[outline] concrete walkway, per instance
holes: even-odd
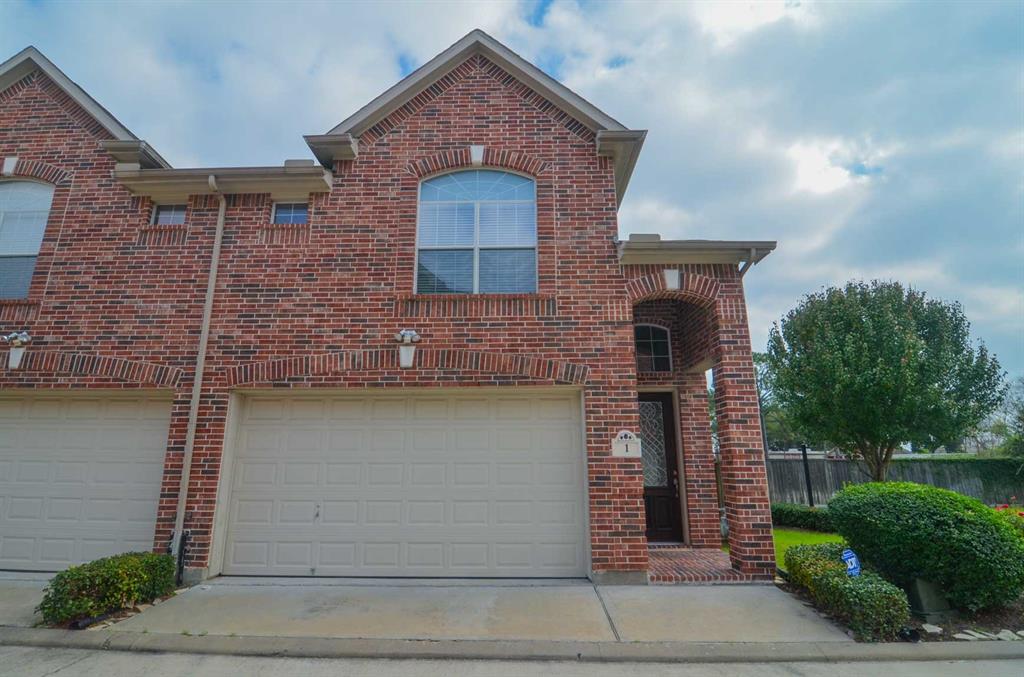
[[[0,626],[31,627],[41,620],[39,616],[34,609],[42,599],[42,591],[52,574],[25,572],[0,572]]]
[[[850,642],[846,634],[792,597],[772,586],[624,586],[596,587],[586,581],[426,581],[221,578],[193,588],[134,617],[111,626],[112,632],[169,633],[199,636],[306,637],[349,639],[463,640],[601,642]]]

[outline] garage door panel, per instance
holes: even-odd
[[[0,568],[58,570],[72,564],[130,550],[150,550],[153,540],[171,406],[169,400],[142,393],[134,398],[58,397],[23,396],[0,399]]]
[[[247,397],[241,409],[224,566],[225,573],[282,575],[521,576],[572,576],[585,574],[585,525],[582,451],[578,395],[477,394],[392,395],[289,400],[276,395]],[[267,432],[267,417],[274,417],[277,435]],[[298,438],[310,449],[298,450]],[[276,439],[278,451],[267,442]]]

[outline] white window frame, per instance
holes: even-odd
[[[310,222],[311,214],[309,201],[298,199],[296,200],[286,200],[274,201],[272,204],[272,210],[270,220],[270,225],[308,225]],[[305,224],[295,224],[291,223],[285,224],[276,224],[276,217],[277,209],[279,204],[293,205],[298,204],[302,204],[306,205],[306,215],[307,220]]]
[[[497,167],[471,167],[438,173],[421,178],[418,185],[415,238],[415,257],[413,275],[413,293],[418,295],[418,264],[420,251],[473,251],[473,291],[468,294],[479,295],[479,267],[481,250],[533,250],[535,259],[534,272],[534,288],[532,292],[486,292],[487,295],[537,294],[539,290],[539,267],[537,227],[537,183],[536,178],[528,174]],[[472,171],[492,171],[514,175],[528,179],[534,184],[534,200],[482,200],[474,201],[474,242],[472,246],[441,245],[421,246],[419,237],[420,215],[422,187],[425,182],[445,175],[462,173]],[[504,204],[526,204],[533,203],[534,243],[531,248],[520,245],[491,245],[481,246],[479,242],[479,227],[480,205],[485,203]],[[430,204],[466,204],[458,201],[435,201]],[[432,293],[431,296],[450,296],[468,293],[460,292],[449,294]]]
[[[158,212],[161,207],[169,208],[176,207],[184,207],[182,224],[161,224],[164,225],[184,225],[187,223],[188,215],[188,205],[185,203],[162,203],[160,204],[154,204],[151,213],[150,225],[158,225],[157,220],[157,216]]]
[[[636,356],[636,344],[637,340],[635,336],[635,328],[644,326],[659,329],[665,332],[668,346],[668,350],[669,370],[651,370],[641,371],[638,360],[637,361],[637,369],[638,373],[649,374],[666,374],[674,371],[673,358],[673,346],[671,329],[665,326],[649,322],[641,322],[639,323],[634,323],[634,352]],[[654,357],[652,355],[652,362]]]

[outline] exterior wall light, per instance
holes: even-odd
[[[20,365],[25,351],[28,344],[31,340],[31,336],[26,332],[14,332],[8,335],[0,337],[6,343],[10,345],[8,356],[8,365],[10,369],[17,369]]]
[[[415,344],[421,340],[420,336],[414,329],[404,329],[394,335],[395,339],[399,344],[399,364],[401,368],[410,368],[413,366],[415,353]]]

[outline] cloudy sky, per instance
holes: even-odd
[[[620,233],[659,232],[665,238],[776,239],[780,249],[747,275],[754,348],[764,348],[768,327],[808,292],[852,278],[896,278],[942,298],[961,300],[974,327],[1013,375],[1024,369],[1024,2],[851,2],[605,3],[571,0],[509,2],[239,3],[74,3],[8,0],[0,4],[0,52],[3,58],[33,43],[136,133],[156,147],[175,166],[276,165],[286,158],[311,157],[300,136],[325,131],[476,26],[482,28],[631,128],[651,130],[620,214]]]

